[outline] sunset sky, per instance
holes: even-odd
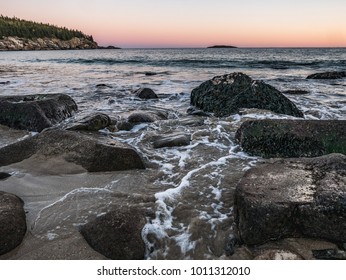
[[[217,44],[226,44],[241,47],[346,47],[346,0],[53,0],[0,0],[0,14],[57,25],[80,30],[87,34],[91,34],[100,45],[113,45],[123,47],[202,47]]]

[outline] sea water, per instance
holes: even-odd
[[[244,119],[282,118],[293,118],[289,116],[253,110],[248,110],[224,118],[189,116],[186,111],[190,105],[190,91],[203,82],[216,76],[234,72],[242,72],[256,79],[262,80],[283,92],[289,90],[303,90],[308,93],[299,95],[286,94],[303,112],[306,119],[346,119],[346,79],[330,80],[307,80],[306,76],[317,72],[346,70],[346,49],[122,49],[113,50],[0,52],[0,95],[20,95],[50,93],[62,93],[70,95],[78,103],[79,111],[70,121],[76,120],[96,112],[106,113],[114,119],[133,110],[163,110],[168,114],[168,120],[137,125],[130,131],[113,132],[106,129],[99,131],[100,137],[108,137],[132,145],[142,156],[147,166],[146,170],[84,174],[42,174],[18,167],[1,169],[12,172],[13,176],[0,184],[0,190],[11,191],[23,198],[27,212],[30,234],[43,242],[54,241],[78,234],[79,226],[118,207],[139,207],[147,216],[147,223],[142,231],[142,237],[146,245],[146,259],[212,259],[227,258],[230,253],[234,235],[233,195],[237,183],[246,171],[262,159],[245,154],[234,140],[235,132]],[[191,134],[191,145],[181,147],[153,149],[152,138],[171,133]],[[133,95],[133,91],[141,87],[151,87],[159,96],[158,100],[141,101]],[[3,146],[28,135],[14,135],[11,139],[1,138]]]

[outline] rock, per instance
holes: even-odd
[[[78,130],[93,131],[97,131],[101,129],[105,128],[113,124],[113,123],[109,116],[105,114],[101,113],[98,113],[93,115],[85,117],[76,124],[66,129],[71,130]]]
[[[106,142],[98,140],[80,133],[72,131],[58,130],[48,130],[34,136],[4,147],[0,149],[0,166],[8,165],[14,163],[22,161],[35,155],[36,157],[40,156],[45,158],[47,162],[54,159],[62,159],[68,162],[71,162],[81,166],[89,172],[114,171],[120,170],[139,169],[144,169],[145,167],[141,158],[135,150],[130,146],[110,139]]]
[[[243,123],[236,133],[236,139],[240,144],[244,151],[252,155],[261,156],[266,158],[273,157],[314,157],[332,153],[339,153],[346,154],[346,120],[291,120],[267,119],[265,120],[251,120]]]
[[[0,124],[8,126],[12,128],[34,131],[39,132],[60,122],[66,118],[71,117],[74,112],[77,111],[77,106],[74,100],[70,96],[62,94],[46,94],[42,95],[14,96],[4,96],[0,97]]]
[[[136,96],[142,99],[158,99],[158,97],[157,95],[152,89],[148,88],[141,88],[137,90],[134,93]]]
[[[316,73],[308,76],[307,79],[338,79],[345,78],[346,76],[346,71],[333,71],[335,72],[330,72]]]
[[[170,134],[172,135],[167,135],[154,140],[153,143],[153,147],[156,148],[170,147],[181,146],[186,146],[190,144],[191,139],[191,135],[183,134]]]
[[[99,88],[112,88],[112,86],[105,84],[97,84],[96,87]]]
[[[155,72],[151,72],[149,71],[144,73],[146,77],[147,76],[153,76],[159,74]]]
[[[262,244],[269,241],[281,239],[285,237],[309,237],[344,243],[346,239],[346,156],[339,154],[331,154],[323,157],[285,160],[280,160],[270,163],[263,164],[249,170],[244,176],[236,187],[235,200],[235,218],[239,237],[245,244],[252,245]]]
[[[10,84],[10,81],[3,81],[5,82],[1,81],[0,84],[1,85],[5,85]]]
[[[5,172],[0,172],[0,180],[4,180],[12,176],[10,175],[12,174],[9,174]]]
[[[0,248],[0,256],[12,250],[18,246],[22,241],[26,232],[26,218],[25,213],[23,207],[24,203],[20,198],[12,194],[7,193],[0,191]]]
[[[117,129],[120,130],[129,131],[136,125],[133,123],[131,123],[125,120],[121,121],[118,121],[116,125]]]
[[[309,92],[310,91],[295,89],[291,90],[287,90],[283,92],[284,94],[299,95],[308,94]]]
[[[197,116],[203,116],[210,117],[213,115],[210,113],[205,112],[202,110],[197,109],[194,107],[190,107],[187,109],[187,113],[188,115]]]
[[[127,122],[131,123],[132,124],[149,123],[154,122],[160,120],[166,120],[168,116],[165,112],[159,111],[145,111],[139,110],[137,111],[132,112],[128,115],[127,116]]]
[[[145,216],[137,210],[133,209],[113,211],[101,216],[81,227],[80,232],[92,248],[98,252],[111,259],[122,260],[143,260],[145,253],[145,245],[141,236],[142,229],[146,223]]]
[[[250,77],[242,73],[234,73],[226,75],[217,76],[210,80],[203,83],[191,91],[191,105],[192,105],[207,112],[212,112],[218,117],[222,117],[237,113],[238,113],[240,108],[250,108],[267,109],[279,114],[291,115],[297,117],[303,117],[303,113],[287,98],[279,91],[273,87],[261,81],[252,80]]]
[[[329,260],[346,260],[346,251],[339,250],[335,249],[327,249],[325,250],[313,250],[313,255],[316,259]]]
[[[106,49],[110,50],[111,49],[122,49],[119,47],[117,47],[110,45],[106,47],[101,46],[97,48],[100,49]]]

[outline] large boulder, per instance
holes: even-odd
[[[346,154],[346,120],[289,120],[267,119],[265,120],[253,120],[244,122],[236,133],[236,139],[240,144],[244,151],[252,155],[261,156],[266,158],[273,157],[313,157],[331,153],[339,153]]]
[[[110,259],[125,260],[139,260],[144,259],[145,253],[145,245],[142,239],[142,234],[141,236],[142,229],[146,223],[145,217],[139,210],[132,209],[113,211],[101,216],[81,227],[80,232],[92,248]]]
[[[0,191],[0,251],[0,255],[4,254],[12,250],[18,246],[22,241],[26,232],[26,218],[25,213],[23,207],[24,203],[20,198],[12,194],[7,193]]]
[[[47,130],[37,135],[4,147],[0,149],[0,166],[8,165],[14,163],[22,161],[29,158],[34,155],[43,157],[48,161],[51,159],[62,159],[68,162],[71,162],[81,166],[88,171],[92,172],[105,171],[111,171],[135,169],[141,169],[145,168],[142,160],[138,153],[130,146],[110,139],[106,142],[101,141],[77,132],[61,130]]]
[[[210,80],[203,83],[192,91],[191,96],[191,104],[207,112],[215,113],[216,116],[221,117],[233,114],[238,113],[240,108],[254,108],[270,110],[276,113],[295,116],[296,117],[303,117],[303,113],[287,98],[278,90],[262,81],[253,80],[248,76],[242,73],[233,73],[221,76],[217,76]]]
[[[346,78],[346,71],[334,71],[330,72],[325,72],[312,74],[307,77],[307,79],[337,79]]]
[[[282,238],[299,236],[323,239],[342,243],[346,243],[346,156],[339,154],[330,154],[330,155],[314,158],[288,159],[260,165],[249,170],[237,186],[235,197],[235,214],[239,237],[245,243],[251,245],[261,244],[273,240],[277,240]]]
[[[66,118],[72,116],[73,112],[77,111],[77,106],[74,100],[70,96],[62,94],[45,94],[41,95],[15,96],[4,96],[0,97],[0,124],[8,126],[12,128],[34,131],[39,132],[60,122]]]

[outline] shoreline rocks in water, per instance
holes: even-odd
[[[80,232],[92,248],[98,252],[111,259],[120,260],[143,260],[145,255],[145,245],[142,239],[141,233],[146,221],[144,214],[135,209],[121,210],[112,211],[102,216],[101,216],[81,227]]]
[[[346,78],[346,71],[334,71],[332,72],[328,72],[316,73],[308,76],[307,79],[337,79]]]
[[[261,156],[265,158],[276,157],[313,157],[320,156],[331,153],[339,153],[346,154],[346,120],[293,120],[267,119],[265,120],[253,120],[244,122],[236,133],[236,139],[240,144],[244,151],[252,155]]]
[[[153,141],[153,147],[156,149],[160,148],[169,147],[186,146],[190,144],[191,139],[191,135],[190,134],[186,134],[178,133],[176,134],[174,134],[162,136],[158,138]]]
[[[17,37],[4,37],[0,42],[0,51],[26,51],[31,50],[29,51],[36,50],[64,50],[87,49],[97,49],[98,47],[97,43],[89,40],[85,38],[78,38],[76,37],[66,41],[54,38],[43,38],[29,39]]]
[[[21,244],[26,232],[27,227],[26,224],[26,218],[23,206],[24,202],[18,197],[12,194],[0,191],[0,249],[0,256],[12,250]]]
[[[105,128],[111,125],[115,124],[108,115],[101,113],[98,113],[91,115],[84,118],[78,121],[77,123],[73,124],[67,128],[67,130],[71,130],[92,131],[97,131]]]
[[[110,139],[106,142],[97,140],[78,132],[62,130],[48,130],[34,136],[4,147],[0,149],[0,166],[4,166],[23,161],[33,156],[38,157],[43,157],[48,165],[50,160],[62,160],[66,162],[74,163],[81,166],[89,172],[112,171],[135,169],[145,169],[144,164],[139,154],[130,146]]]
[[[261,81],[252,80],[250,77],[242,73],[234,73],[221,76],[217,76],[210,80],[203,83],[191,91],[191,105],[192,105],[207,112],[212,112],[218,117],[224,117],[233,114],[238,113],[240,108],[254,108],[270,110],[276,113],[294,116],[295,117],[303,117],[303,113],[296,107],[296,105],[287,98],[279,91],[273,87]]]
[[[141,88],[134,91],[134,94],[141,99],[146,99],[144,100],[153,99],[158,99],[158,98],[157,94],[151,89],[149,88]]]
[[[73,99],[69,96],[64,94],[37,94],[39,95],[16,96],[0,96],[0,124],[5,125],[12,128],[39,132],[60,122],[66,118],[71,117],[73,113],[77,111],[77,105]]]
[[[254,167],[247,172],[236,187],[235,202],[235,214],[239,237],[245,244],[252,245],[262,244],[272,240],[277,240],[287,237],[309,237],[329,240],[338,243],[346,243],[346,219],[346,156],[341,154],[331,154],[324,157],[279,160]]]

